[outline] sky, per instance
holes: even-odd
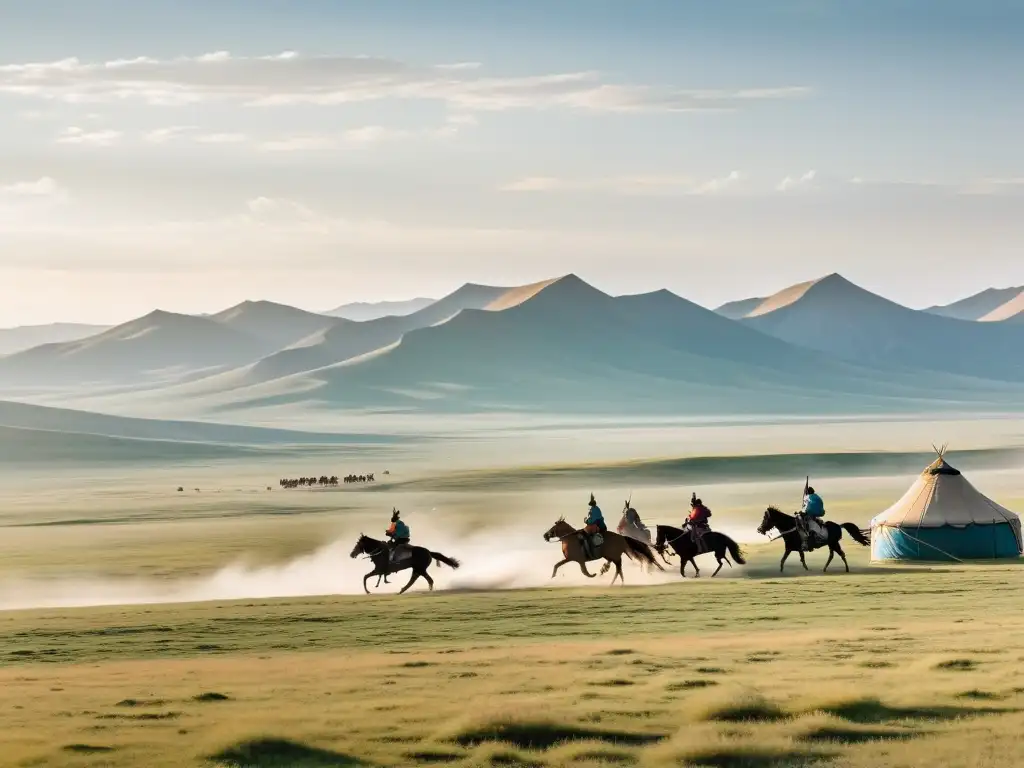
[[[612,294],[666,288],[708,307],[835,272],[910,307],[944,303],[989,286],[1024,285],[1024,4],[1013,0],[740,0],[698,1],[370,0],[217,0],[0,0],[0,326],[65,321],[116,323],[156,309],[210,313],[246,299],[266,299],[322,311],[349,301],[441,296],[465,282],[514,285],[572,272]]]

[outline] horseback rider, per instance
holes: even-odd
[[[390,558],[390,562],[395,562],[399,553],[408,547],[411,536],[410,528],[400,518],[400,512],[393,508],[393,512],[390,525],[385,534],[389,537]]]
[[[602,512],[597,503],[592,492],[588,503],[589,509],[584,521],[584,527],[578,534],[579,540],[583,546],[584,550],[588,557],[593,556],[592,545],[595,534],[607,532],[607,527]]]
[[[804,501],[801,511],[797,516],[797,520],[801,527],[806,541],[810,544],[810,534],[814,531],[811,522],[817,523],[821,527],[821,519],[825,514],[824,504],[822,498],[816,493],[814,488],[808,485],[805,489]]]
[[[711,512],[695,494],[694,492],[691,497],[690,507],[691,511],[686,522],[686,526],[695,545],[700,548],[703,536],[710,530],[709,521]]]
[[[623,534],[630,527],[643,538],[650,539],[650,532],[648,528],[642,521],[637,511],[630,506],[630,501],[626,500],[623,517],[617,528],[618,533]]]

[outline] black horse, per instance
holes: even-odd
[[[766,509],[762,522],[756,530],[764,536],[772,529],[777,530],[784,542],[786,548],[780,563],[780,572],[784,570],[784,565],[791,552],[797,552],[805,570],[809,570],[805,560],[805,552],[795,516],[784,513],[774,506],[770,506]],[[829,556],[822,572],[827,570],[835,555],[839,555],[843,561],[848,573],[850,569],[845,554],[840,544],[844,529],[858,543],[864,546],[870,545],[869,532],[861,529],[853,523],[840,524],[826,520],[824,524],[828,534],[827,541],[821,544],[820,540],[812,541],[806,551],[812,551],[823,546],[829,546]]]
[[[722,533],[711,531],[704,534],[701,541],[702,546],[700,549],[689,531],[658,524],[655,548],[668,563],[665,553],[666,545],[670,545],[681,558],[680,575],[685,578],[685,570],[687,563],[692,563],[698,578],[700,573],[694,557],[703,554],[714,552],[719,565],[712,575],[713,578],[721,569],[724,563],[733,564],[728,560],[727,551],[738,564],[745,564],[746,562],[738,545],[734,540]]]
[[[422,577],[428,582],[430,590],[433,590],[434,583],[427,570],[432,560],[455,569],[460,567],[460,561],[436,552],[432,552],[423,547],[415,546],[407,547],[408,555],[395,562],[390,562],[390,551],[387,542],[377,540],[361,534],[350,555],[353,559],[362,554],[368,556],[374,564],[374,569],[363,577],[364,592],[369,593],[366,583],[369,578],[375,575],[382,576],[410,568],[414,571],[408,583],[400,590],[400,594],[408,590],[418,578]]]

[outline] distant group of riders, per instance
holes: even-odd
[[[670,547],[681,559],[680,574],[685,577],[686,564],[692,564],[698,576],[700,572],[694,557],[713,552],[718,562],[717,574],[725,564],[732,565],[729,557],[741,564],[745,563],[739,545],[727,535],[711,530],[712,512],[694,492],[691,496],[689,512],[680,528],[657,524],[654,537],[628,499],[615,532],[610,531],[595,497],[591,492],[582,527],[576,530],[562,518],[544,535],[545,540],[561,541],[564,559],[555,565],[552,576],[567,562],[577,562],[585,576],[592,577],[585,564],[602,558],[607,561],[601,573],[615,565],[617,578],[622,579],[621,564],[623,557],[663,570],[654,555],[656,551],[667,564]],[[806,571],[805,553],[827,546],[829,555],[825,571],[837,553],[850,570],[840,543],[844,530],[859,544],[866,546],[870,543],[866,531],[851,523],[838,524],[825,521],[825,506],[822,498],[809,483],[805,483],[801,510],[790,516],[771,506],[767,508],[758,532],[766,536],[773,529],[786,546],[780,565],[781,572],[790,553],[797,552]],[[387,583],[387,575],[408,568],[413,568],[413,575],[403,592],[422,576],[433,589],[433,582],[426,570],[432,560],[458,568],[458,561],[410,544],[411,530],[394,508],[383,542],[362,535],[351,556],[365,555],[374,561],[375,569],[364,577],[364,590],[369,577],[376,575]]]

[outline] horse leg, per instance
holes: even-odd
[[[586,566],[586,562],[582,560],[576,562],[579,563],[582,573],[589,578],[593,578],[596,576],[589,572]]]
[[[805,557],[805,553],[802,548],[799,552],[799,556],[802,564],[805,570],[806,571],[810,571],[806,563]]]
[[[784,565],[790,554],[792,550],[786,549],[782,557],[780,564],[780,574],[784,569]]]
[[[718,560],[718,566],[714,572],[713,571],[712,578],[713,578],[720,572],[724,564],[723,558],[719,557]]]
[[[826,572],[835,555],[835,551],[832,544],[829,547],[829,555],[823,569],[823,573]]]
[[[562,566],[571,561],[568,559],[563,559],[563,560],[555,564],[552,573],[551,578],[553,579],[557,573],[558,569]]]
[[[614,584],[617,577],[620,581],[623,586],[624,584],[624,578],[621,566],[621,558],[613,561],[616,570],[616,574],[614,575],[611,583]]]
[[[694,558],[690,558],[690,562],[693,564],[695,572],[695,578],[699,578],[700,574],[699,567],[698,567]]]
[[[419,570],[413,569],[411,578],[407,584],[400,590],[399,594],[405,593],[422,574]]]
[[[364,590],[366,594],[371,594],[367,586],[367,582],[370,577],[376,572],[376,568],[374,570],[365,575],[363,581]],[[378,587],[379,585],[379,577],[378,579]]]
[[[682,578],[686,578],[685,573],[686,566],[688,561],[685,561],[687,560],[681,558],[681,562],[680,573]]]
[[[421,575],[427,581],[430,591],[434,591],[434,582],[432,578],[427,572],[425,567]]]
[[[608,571],[611,566],[611,561],[607,561],[602,567],[598,575],[602,576]]]
[[[848,574],[850,571],[849,566],[843,548],[837,543],[835,546],[837,552],[843,561]]]

